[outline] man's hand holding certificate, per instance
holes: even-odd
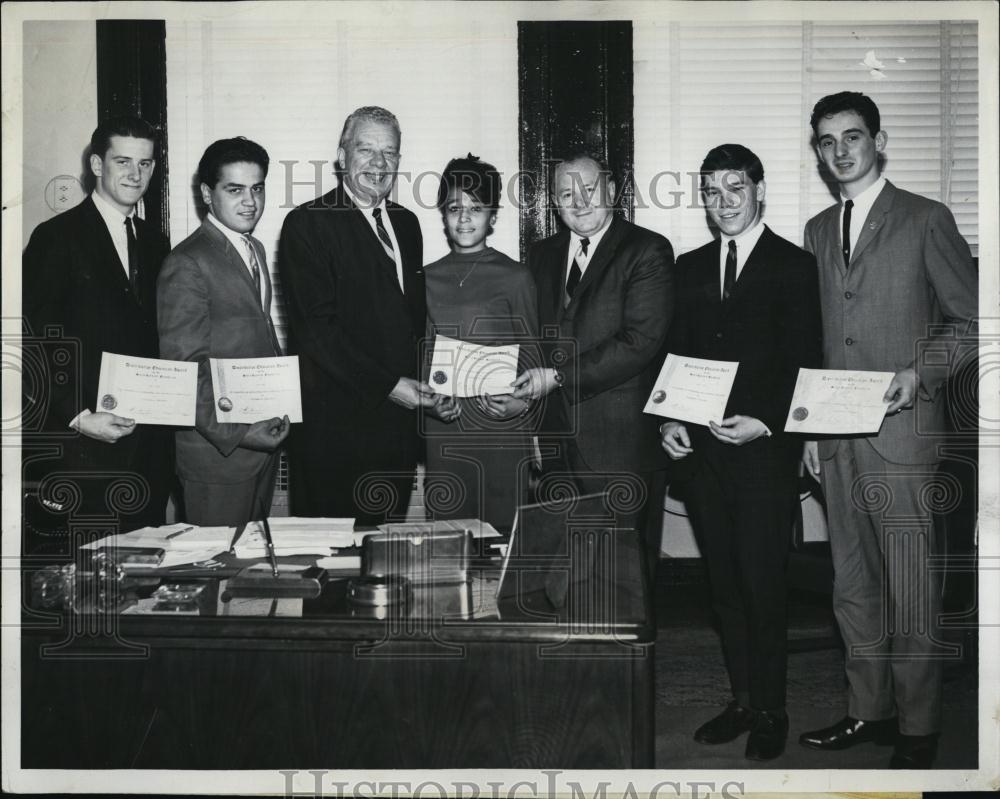
[[[277,357],[234,359],[210,359],[216,418],[220,423],[253,423],[272,418],[288,416],[291,423],[302,423],[301,396],[298,356],[282,356]]]
[[[512,394],[517,372],[520,345],[485,346],[437,335],[434,344],[429,383],[438,393],[456,397],[473,397]]]
[[[103,352],[95,411],[110,413],[133,420],[139,424],[194,426],[197,388],[197,364],[193,363],[127,356]]]
[[[736,362],[716,361],[668,354],[643,412],[669,418],[707,426],[711,422],[720,423],[723,419],[738,366]]]
[[[888,406],[884,396],[894,376],[892,372],[808,369],[802,368],[799,372],[785,427],[785,432],[842,435],[872,433],[878,433]]]

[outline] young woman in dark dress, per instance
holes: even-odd
[[[537,311],[534,283],[526,267],[486,245],[497,218],[503,180],[494,167],[471,155],[449,161],[442,178],[437,200],[452,253],[425,267],[428,317],[428,349],[436,333],[456,339],[489,346],[522,344],[520,371],[531,357],[531,346],[537,335]],[[530,408],[524,401],[505,394],[463,399],[444,398],[437,406],[436,416],[426,416],[427,474],[424,493],[430,518],[479,518],[502,530],[510,527],[516,505],[524,502],[533,450]]]

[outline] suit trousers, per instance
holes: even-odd
[[[762,460],[759,470],[734,469],[734,454],[709,444],[688,487],[686,496],[709,572],[713,608],[719,619],[723,650],[733,695],[743,706],[759,710],[780,711],[785,707],[787,651],[786,574],[797,496],[797,463],[789,457]],[[771,447],[770,440],[760,439],[744,446],[740,458],[752,451]]]
[[[900,732],[909,735],[931,734],[940,731],[943,659],[956,656],[955,650],[938,639],[937,622],[941,606],[939,573],[930,568],[929,557],[936,553],[932,507],[939,484],[936,480],[937,464],[901,465],[884,461],[866,438],[841,440],[833,458],[821,463],[821,479],[826,501],[835,576],[833,599],[834,610],[846,648],[845,660],[849,689],[849,715],[869,722],[898,715]]]
[[[202,526],[234,526],[266,518],[270,513],[280,459],[280,454],[276,452],[264,460],[257,474],[244,481],[236,483],[214,484],[181,479],[186,522]]]
[[[354,518],[358,526],[373,526],[389,521],[402,521],[405,517],[413,487],[417,457],[411,437],[396,437],[364,431],[340,432],[299,430],[293,432],[290,484],[292,492],[292,513],[297,516]]]
[[[663,521],[663,506],[667,483],[667,469],[635,472],[594,472],[570,455],[568,467],[581,491],[588,494],[608,491],[610,500],[616,511],[617,522],[620,527],[634,529],[638,532],[642,546],[649,584],[653,586],[661,549]]]

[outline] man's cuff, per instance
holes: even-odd
[[[84,417],[91,415],[91,411],[88,409],[84,409],[75,417],[69,422],[68,427],[75,430],[79,431],[79,420]]]

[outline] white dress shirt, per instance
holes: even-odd
[[[129,277],[128,241],[125,223],[126,216],[113,206],[96,191],[91,194],[94,204],[105,223],[107,227],[122,265],[125,275]],[[131,215],[134,226],[136,217],[134,209]]]
[[[721,298],[725,279],[725,267],[728,254],[729,241],[736,241],[736,280],[738,280],[744,266],[763,232],[765,227],[762,221],[758,219],[757,223],[734,238],[721,233],[720,262],[720,296]]]
[[[569,274],[574,260],[578,261],[581,272],[581,280],[585,273],[586,269],[596,250],[599,243],[611,225],[612,218],[610,214],[602,229],[585,237],[581,236],[574,232],[570,231],[570,242],[565,274],[565,279],[568,283]],[[581,238],[588,238],[589,242],[586,255],[581,251]],[[578,252],[580,257],[576,258]]]
[[[867,223],[867,216],[886,183],[886,179],[881,176],[876,182],[853,198],[847,198],[841,194],[841,208],[840,213],[841,231],[843,227],[844,205],[847,199],[853,199],[853,205],[851,217],[850,240],[850,252],[853,256],[862,231]]]
[[[252,246],[248,237],[227,227],[216,218],[210,211],[207,217],[225,236],[240,256],[244,263],[252,279],[253,275],[248,246]],[[260,298],[261,308],[264,304],[265,283],[263,276],[260,279]],[[258,256],[258,267],[262,270],[267,268],[265,263],[261,262]]]
[[[367,207],[359,201],[344,181],[343,184],[345,192],[357,208],[361,211],[369,225],[378,243],[383,249],[395,261],[398,284],[402,292],[404,288],[400,248],[386,208],[386,203],[384,199],[377,205]],[[381,209],[381,217],[393,246],[392,252],[383,244],[381,239],[378,235],[376,222],[372,212],[376,208]]]

